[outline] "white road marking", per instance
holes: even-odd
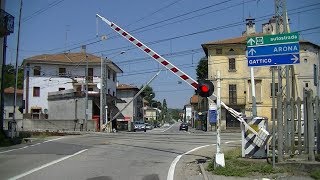
[[[42,142],[45,143],[58,140],[61,139],[65,138],[64,137],[60,137],[60,138],[53,139]]]
[[[225,144],[227,144],[235,142],[236,141],[229,141],[225,142]]]
[[[71,155],[66,156],[64,157],[51,162],[43,165],[39,167],[33,169],[24,173],[13,177],[8,180],[14,180],[19,179],[32,173],[40,170],[47,167],[55,164],[72,157],[82,153],[88,150],[89,149],[85,149],[80,151],[79,151]]]
[[[198,147],[195,148],[181,155],[178,155],[171,164],[168,172],[167,179],[168,180],[172,180],[174,179],[174,175],[175,167],[178,162],[182,156],[190,153],[197,150],[205,147],[217,145],[215,144],[209,144],[211,145],[206,145]]]
[[[24,147],[13,149],[5,151],[1,151],[0,154],[1,154],[13,151],[27,148],[28,147],[30,146],[24,146]]]
[[[28,147],[30,147],[42,144],[43,143],[45,143],[58,140],[63,138],[65,137],[59,137],[61,138],[57,138],[45,141],[41,143],[37,143],[29,146],[25,146],[20,148],[13,149],[5,151],[1,151],[0,154],[1,154],[13,151],[24,149]]]
[[[30,147],[42,144],[40,143],[35,143],[37,144],[30,145]]]
[[[176,124],[172,124],[170,127],[162,131],[163,132],[167,131],[168,130],[174,126]]]

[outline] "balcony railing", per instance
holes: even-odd
[[[0,10],[0,37],[3,37],[8,35],[14,32],[14,17],[5,11],[1,9]]]

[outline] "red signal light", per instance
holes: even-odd
[[[209,87],[205,85],[203,85],[200,87],[202,92],[207,93],[209,91]]]
[[[200,82],[197,89],[197,93],[201,96],[204,97],[208,97],[212,95],[214,90],[214,86],[212,82],[208,80],[207,80]]]

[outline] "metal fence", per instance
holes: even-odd
[[[295,100],[291,98],[290,100],[284,99],[281,107],[277,107],[279,114],[282,114],[282,117],[277,117],[277,129],[274,130],[278,133],[276,137],[277,141],[276,149],[278,150],[278,161],[280,162],[284,160],[284,155],[290,155],[286,157],[292,157],[302,155],[307,155],[309,161],[315,161],[315,153],[320,154],[320,111],[319,96],[313,96],[313,91],[311,90],[304,89],[304,95],[302,99],[298,98]],[[280,131],[279,128],[283,128]],[[282,141],[279,139],[282,138]]]

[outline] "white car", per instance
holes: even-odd
[[[153,129],[153,126],[151,124],[147,123],[145,123],[146,129],[149,130]]]
[[[135,121],[134,124],[134,132],[138,131],[142,131],[146,132],[146,126],[144,122],[140,121]]]

